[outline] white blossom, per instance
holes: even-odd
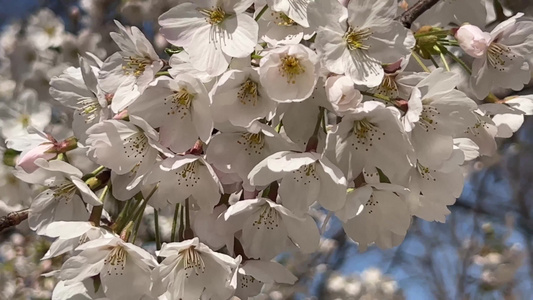
[[[111,105],[112,110],[116,113],[125,108],[141,95],[151,81],[153,81],[157,72],[162,68],[163,64],[151,44],[144,35],[138,28],[133,26],[128,31],[120,22],[114,21],[119,29],[119,33],[111,32],[111,37],[120,49],[120,51],[115,53],[106,59],[102,65],[99,73],[98,84],[104,93],[113,95]]]
[[[376,1],[365,0],[363,1],[349,1],[347,9],[336,1],[329,1],[323,4],[319,1],[315,1],[309,9],[311,13],[316,15],[317,19],[327,20],[317,28],[316,45],[318,51],[325,67],[331,72],[348,76],[357,84],[372,87],[379,85],[383,78],[384,74],[381,63],[392,63],[409,53],[415,42],[411,32],[404,28],[402,24],[394,20],[396,9],[396,2],[392,0]]]
[[[304,253],[310,253],[317,250],[320,236],[316,225],[313,219],[308,215],[301,217],[295,215],[283,206],[264,198],[247,200],[240,201],[228,208],[223,217],[231,225],[235,232],[242,230],[241,242],[247,256],[251,258],[264,259],[268,260],[283,252],[292,250],[296,247]]]
[[[196,300],[202,297],[215,300],[216,299],[224,300],[229,298],[233,294],[235,287],[231,286],[232,270],[236,267],[236,263],[234,259],[227,255],[212,251],[209,247],[200,242],[198,238],[194,238],[183,242],[164,244],[158,256],[166,258],[153,271],[152,276],[154,283],[152,291],[153,295],[161,295],[168,291],[170,299]]]
[[[243,12],[252,4],[253,0],[229,0],[225,1],[207,0],[193,3],[183,3],[174,7],[159,17],[159,23],[163,35],[171,44],[184,47],[187,52],[194,67],[200,71],[204,71],[213,76],[221,75],[228,67],[231,57],[245,57],[252,53],[257,42],[258,36],[258,26],[251,16]]]
[[[80,282],[87,278],[97,275],[99,275],[105,295],[110,299],[124,300],[131,299],[142,299],[143,295],[149,294],[150,290],[151,277],[151,269],[157,265],[156,260],[147,252],[143,249],[135,245],[123,241],[117,237],[110,237],[96,239],[85,243],[75,249],[82,251],[79,254],[68,259],[61,268],[60,279],[64,281],[66,286]]]
[[[530,81],[530,66],[527,58],[533,47],[533,39],[528,30],[533,27],[532,21],[517,21],[523,14],[518,14],[501,23],[491,31],[490,36],[486,50],[483,55],[473,61],[472,68],[472,75],[470,79],[474,94],[480,99],[484,98],[488,95],[492,88],[499,87],[509,88],[514,90],[518,90],[522,89],[524,85]]]

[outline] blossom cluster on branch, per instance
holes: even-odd
[[[55,239],[44,259],[71,254],[55,275],[60,280],[53,293],[52,299],[70,299],[78,294],[88,299],[221,299],[259,297],[264,284],[293,284],[298,279],[274,258],[285,252],[313,253],[319,249],[320,235],[331,217],[339,218],[346,233],[363,251],[372,244],[385,249],[401,244],[414,217],[442,223],[464,186],[463,165],[479,156],[496,154],[496,138],[509,138],[521,126],[525,115],[533,114],[533,96],[496,97],[495,87],[519,91],[531,80],[531,52],[533,48],[533,24],[518,14],[498,24],[490,33],[470,23],[458,4],[440,3],[439,25],[422,16],[408,29],[397,19],[408,2],[391,0],[314,1],[302,0],[184,0],[157,17],[161,35],[171,46],[160,54],[140,29],[117,22],[110,36],[118,48],[116,52],[103,51],[90,42],[71,52],[65,45],[63,24],[47,10],[35,15],[26,28],[7,36],[11,49],[4,50],[12,71],[14,101],[2,105],[2,135],[7,139],[3,162],[16,166],[5,173],[18,184],[8,201],[30,196],[25,184],[39,186],[36,196],[14,204],[29,205],[28,224],[35,233]],[[135,243],[146,208],[154,208],[156,256]],[[59,73],[25,78],[27,71],[16,64],[31,57],[40,61],[70,61],[70,68],[62,64]],[[66,113],[72,135],[49,130],[57,106]],[[174,212],[170,238],[162,244],[158,213]],[[309,211],[327,211],[324,222],[317,223]],[[49,91],[26,89],[43,81],[49,82]],[[50,92],[50,101],[37,101],[38,95]],[[73,52],[82,54],[75,61],[66,56]],[[113,212],[108,202],[119,203]],[[482,1],[468,1],[484,8]],[[17,45],[32,42],[31,48]],[[89,32],[97,41],[102,36]],[[28,40],[16,40],[26,33]]]

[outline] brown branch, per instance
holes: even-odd
[[[422,14],[428,10],[436,4],[439,0],[419,0],[416,4],[411,7],[400,16],[400,21],[406,28],[410,28],[413,22]]]
[[[30,209],[25,209],[20,211],[12,212],[1,218],[0,219],[0,232],[10,227],[15,226],[19,224],[28,218],[29,210]]]

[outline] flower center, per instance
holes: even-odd
[[[316,174],[316,169],[315,162],[311,164],[302,166],[297,170],[293,172],[293,178],[297,183],[302,184],[305,186],[309,185],[314,181],[316,182],[320,180]]]
[[[128,158],[135,157],[133,158],[138,158],[138,156],[144,157],[147,147],[148,141],[146,135],[141,132],[133,134],[123,140],[124,151]]]
[[[251,106],[255,106],[257,102],[258,92],[258,84],[250,79],[247,79],[241,86],[240,90],[239,90],[237,95],[240,102],[244,105],[248,104],[249,103],[253,105]]]
[[[359,150],[359,146],[366,150],[364,151],[369,151],[369,147],[372,147],[376,137],[379,142],[381,140],[381,136],[385,136],[387,134],[381,130],[365,118],[366,119],[358,120],[354,121],[353,129],[353,133],[356,139],[352,144],[353,147],[355,147],[355,150]]]
[[[240,139],[236,142],[241,145],[245,145],[244,151],[248,152],[248,155],[252,155],[252,153],[259,154],[261,154],[264,147],[264,134],[262,133],[246,133],[240,136],[245,140]]]
[[[221,9],[223,8],[219,7],[214,7],[211,9],[200,9],[198,10],[201,14],[205,16],[206,22],[212,25],[217,25],[221,23],[226,17],[226,12]]]
[[[305,68],[302,64],[301,66],[300,60],[296,57],[292,55],[284,55],[281,59],[281,64],[279,68],[279,72],[280,72],[282,77],[287,77],[287,83],[290,83],[295,84],[295,82],[294,78],[299,75],[305,72]]]
[[[483,130],[488,130],[489,128],[486,121],[482,119],[479,115],[476,114],[477,120],[477,122],[472,126],[467,127],[466,131],[465,129],[465,134],[471,133],[472,135],[476,136],[480,135]]]
[[[373,212],[373,208],[380,202],[375,199],[373,193],[367,201],[364,207],[368,209],[368,214],[372,214]]]
[[[110,252],[104,261],[104,264],[111,267],[107,269],[107,272],[110,276],[112,273],[112,269],[115,273],[115,275],[123,275],[124,268],[126,263],[127,253],[123,247],[121,246],[115,246]]]
[[[374,94],[378,94],[386,96],[390,98],[391,99],[395,99],[399,97],[399,95],[398,88],[396,83],[395,78],[396,75],[392,75],[386,74],[383,79],[381,83],[378,87],[374,88],[371,90]]]
[[[196,249],[195,251],[195,247],[190,247],[180,252],[180,256],[181,254],[183,258],[183,263],[184,269],[186,272],[186,277],[189,278],[189,271],[194,270],[195,274],[198,275],[205,272],[205,264],[200,254]]]
[[[77,111],[79,115],[84,117],[85,121],[85,123],[90,123],[95,119],[100,108],[100,104],[95,99],[87,97],[85,98],[80,98],[77,103],[80,107]]]
[[[50,37],[52,37],[55,33],[56,30],[55,27],[45,27],[44,30],[46,34]]]
[[[125,75],[132,75],[136,77],[138,77],[143,74],[146,68],[146,66],[151,64],[151,62],[148,58],[135,57],[129,56],[131,57],[125,57],[123,58],[124,62],[122,68],[123,70]]]
[[[490,65],[494,68],[504,72],[506,64],[513,60],[517,56],[512,52],[511,52],[510,48],[504,45],[500,44],[496,42],[492,42],[488,48],[487,53],[487,58]]]
[[[427,133],[431,129],[436,130],[436,125],[440,124],[435,119],[436,116],[440,115],[440,112],[434,107],[424,105],[418,123]]]
[[[22,114],[20,117],[20,121],[23,127],[23,128],[27,128],[30,124],[30,116],[26,114]]]
[[[356,50],[358,49],[363,50],[367,50],[371,47],[369,45],[365,45],[364,42],[372,35],[372,31],[368,28],[364,29],[356,30],[350,27],[344,35],[344,37],[343,37],[347,44],[348,49],[351,50]]]
[[[433,178],[432,173],[436,172],[432,170],[431,170],[427,167],[424,166],[417,161],[417,169],[422,178],[428,181],[433,180],[431,181],[436,181],[436,178]]]
[[[200,164],[198,160],[187,164],[182,168],[178,170],[176,170],[175,174],[178,175],[177,180],[177,185],[181,187],[189,187],[199,183],[198,182],[200,179],[200,175],[201,173],[197,171],[199,164]]]
[[[170,104],[170,108],[166,115],[175,115],[176,113],[181,116],[182,119],[187,115],[190,108],[193,100],[196,96],[193,94],[188,92],[187,88],[182,88],[178,91],[174,91],[170,96],[165,98],[164,106]]]
[[[244,289],[245,289],[256,284],[256,282],[259,283],[261,283],[260,282],[250,275],[243,275],[239,274],[240,276],[239,280],[241,288]]]
[[[77,189],[75,185],[71,182],[69,181],[65,181],[59,185],[51,188],[52,189],[54,198],[59,201],[65,201],[65,203],[67,203],[71,200]]]
[[[278,212],[274,209],[273,209],[268,205],[264,205],[262,210],[258,217],[252,224],[252,225],[258,229],[265,228],[268,230],[274,230],[274,229],[279,227],[279,221],[281,217],[280,217]]]
[[[292,19],[285,14],[283,13],[279,13],[275,18],[275,23],[280,26],[284,26],[288,27],[296,25],[297,23]],[[274,15],[274,13],[271,14]]]

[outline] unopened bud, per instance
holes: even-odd
[[[478,58],[484,55],[490,43],[491,37],[489,33],[483,31],[476,26],[467,24],[460,27],[455,33],[455,37],[459,43],[460,47],[469,55],[475,58]]]
[[[48,160],[54,159],[57,155],[54,144],[50,143],[43,143],[32,149],[17,159],[17,166],[19,166],[28,173],[32,173],[39,168],[35,163],[36,159],[42,158]]]
[[[72,150],[77,148],[78,147],[77,143],[78,141],[76,137],[73,136],[66,139],[61,142],[57,143],[55,147],[57,152],[60,153],[65,153]]]

